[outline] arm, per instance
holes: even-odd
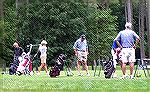
[[[86,48],[87,56],[89,54],[88,50],[88,46],[86,41]]]
[[[75,56],[77,56],[77,48],[78,40],[74,43],[73,47]]]
[[[121,38],[120,40],[121,34],[120,31],[115,39],[116,43],[118,46],[118,47],[122,49],[123,48],[120,43],[119,40],[120,42]]]
[[[123,48],[119,42],[119,41],[116,40],[116,42],[120,49],[121,48],[122,49]]]
[[[137,48],[136,47],[140,41],[140,39],[138,35],[134,32],[133,34],[135,38],[135,42],[133,46],[133,48]]]
[[[137,48],[136,47],[138,44],[140,40],[141,39],[137,38],[134,45],[133,44],[133,48]]]
[[[74,53],[76,57],[77,55],[77,49],[74,49]]]

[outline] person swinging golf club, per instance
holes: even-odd
[[[40,47],[39,45],[39,50],[41,54],[40,57],[41,61],[41,65],[38,71],[37,75],[40,75],[40,72],[43,67],[45,68],[46,74],[47,75],[48,75],[48,71],[46,63],[47,53],[46,55],[47,49],[46,45],[47,43],[44,39],[41,43]]]

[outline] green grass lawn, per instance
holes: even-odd
[[[33,76],[25,75],[20,76],[4,74],[5,75],[0,75],[0,79],[1,85],[0,92],[114,92],[112,91],[119,92],[150,92],[150,79],[145,77],[142,70],[140,72],[142,73],[142,77],[133,79],[119,79],[121,78],[115,79],[106,79],[105,80],[104,75],[102,70],[101,73],[100,77],[96,76],[94,78],[94,71],[90,70],[90,72],[91,76],[89,77],[86,76],[84,71],[81,73],[85,74],[81,77],[82,76],[77,76],[77,72],[73,70],[74,76],[66,76],[66,72],[64,71],[61,72],[61,75],[56,78],[50,78],[48,75],[47,77],[44,71],[38,77],[35,73]],[[117,70],[117,73],[120,78],[122,74],[120,70]],[[127,72],[129,73],[129,69]]]

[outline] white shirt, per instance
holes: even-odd
[[[39,51],[41,52],[41,56],[45,56],[47,51],[47,47],[45,46],[41,46],[43,45],[39,46]]]

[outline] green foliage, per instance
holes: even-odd
[[[3,59],[6,61],[10,61],[9,62],[13,60],[11,60],[13,56],[12,53],[12,45],[15,40],[16,26],[16,14],[13,6],[8,6],[10,7],[6,6],[5,7],[4,9],[5,13],[4,20],[3,35],[2,41],[3,45],[2,43],[3,48],[2,46],[3,49],[2,52],[3,53],[2,58]]]
[[[94,59],[99,58],[99,56],[106,56],[110,55],[110,52],[112,41],[116,35],[116,23],[117,17],[111,15],[112,10],[98,10],[95,6],[89,5],[81,0],[60,0],[62,1],[57,0],[53,0],[50,2],[46,1],[48,0],[41,1],[43,0],[38,0],[34,1],[28,3],[30,4],[20,7],[18,10],[18,16],[16,16],[16,14],[14,6],[6,6],[5,9],[6,14],[5,19],[5,34],[6,44],[5,59],[8,55],[12,57],[12,47],[11,47],[17,36],[18,37],[17,39],[20,43],[23,48],[27,51],[26,45],[30,44],[38,44],[44,39],[46,39],[48,43],[48,64],[50,64],[50,61],[54,59],[58,54],[63,53],[67,54],[70,57],[74,56],[73,55],[73,45],[75,41],[79,38],[80,34],[80,33],[84,32],[86,34],[89,46],[89,50],[90,52],[89,56],[89,60],[93,60]],[[37,50],[33,49],[35,50],[31,53],[33,54]],[[10,57],[5,60],[10,60]]]
[[[89,20],[94,20],[93,25],[87,26],[90,28],[88,28],[90,35],[90,40],[89,42],[91,46],[90,47],[90,51],[93,53],[91,53],[93,58],[97,59],[99,58],[103,58],[110,57],[110,53],[112,42],[116,35],[117,35],[116,31],[117,25],[116,27],[117,22],[116,24],[117,17],[111,15],[111,10],[107,10],[99,11],[101,10],[97,10],[92,14],[94,15],[91,15]],[[89,23],[91,23],[90,21]]]

